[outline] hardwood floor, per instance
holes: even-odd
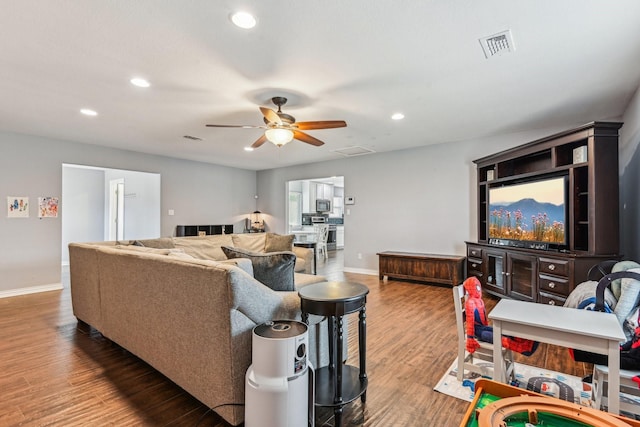
[[[0,426],[190,426],[229,427],[226,423],[187,393],[142,361],[94,331],[77,324],[71,310],[68,276],[64,275],[65,290],[0,299]],[[342,251],[330,252],[330,260],[318,262],[318,273],[327,276],[329,280],[349,280],[361,282],[370,288],[367,304],[367,367],[369,382],[366,408],[359,400],[345,407],[343,426],[457,426],[467,407],[467,403],[433,391],[433,387],[455,357],[456,341],[451,288],[390,280],[385,284],[373,276],[344,273],[342,269]],[[520,357],[522,362],[581,376],[589,374],[591,366],[572,362],[565,349],[542,345],[531,358]],[[333,426],[332,412],[321,408],[316,417],[316,426]],[[357,365],[357,334],[351,333],[349,340],[349,362]],[[349,315],[349,331],[356,331],[357,315]],[[496,303],[485,296],[487,309]]]

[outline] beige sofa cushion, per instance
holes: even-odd
[[[293,245],[294,235],[283,235],[272,233],[266,233],[265,239],[265,243],[264,252],[269,252],[292,251],[293,249]]]
[[[131,244],[132,245],[115,245],[113,248],[121,250],[131,251],[135,252],[152,253],[160,255],[168,255],[173,249],[165,248],[167,249],[162,249],[151,247],[139,246]]]
[[[221,246],[226,245],[232,245],[232,239],[231,235],[214,235],[210,236],[204,236],[186,237],[174,238],[173,241],[176,248],[182,248],[188,254],[198,259],[211,260],[217,260],[221,261],[227,259],[224,253],[221,249]]]
[[[131,245],[153,248],[161,249],[165,249],[174,248],[174,243],[172,238],[164,237],[166,238],[161,238],[138,240],[134,240]]]
[[[265,233],[249,233],[245,234],[232,234],[232,246],[239,248],[248,250],[254,252],[265,252],[265,241],[266,237]]]

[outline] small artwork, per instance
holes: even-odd
[[[38,197],[38,203],[39,209],[38,214],[39,218],[47,218],[45,217],[54,218],[58,218],[58,209],[59,199],[56,197]]]
[[[7,196],[7,218],[29,218],[29,201],[28,197],[14,196]]]

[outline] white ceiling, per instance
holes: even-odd
[[[372,0],[239,0],[85,0],[3,1],[0,16],[0,129],[257,170],[341,158],[334,150],[358,145],[379,152],[534,129],[574,125],[620,117],[640,82],[640,0],[517,0]],[[259,105],[269,106],[269,98],[277,95],[291,98],[283,110],[300,121],[346,119],[348,128],[308,131],[327,144],[318,148],[295,141],[279,149],[268,143],[250,153],[242,149],[260,137],[260,129],[206,129],[205,123],[262,125]],[[486,60],[478,39],[511,29],[516,51]],[[241,30],[230,23],[229,13],[240,9],[252,12],[259,22],[253,30]],[[135,76],[145,77],[153,85],[146,90],[132,86],[128,80]],[[97,110],[97,118],[78,114],[81,107]],[[391,113],[403,111],[406,120],[391,121]],[[204,139],[198,143],[183,138],[184,134]]]

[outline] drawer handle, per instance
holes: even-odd
[[[548,304],[553,306],[554,304],[555,306],[555,302],[554,300],[550,300],[548,303]]]
[[[550,264],[548,267],[549,270],[554,271],[556,267],[554,264]]]
[[[556,285],[554,282],[551,282],[548,284],[549,288],[554,289]]]
[[[472,250],[471,253],[472,255],[476,255],[476,251],[474,250]]]
[[[472,264],[472,267],[475,268],[477,267],[477,264],[473,263],[475,264]]]

